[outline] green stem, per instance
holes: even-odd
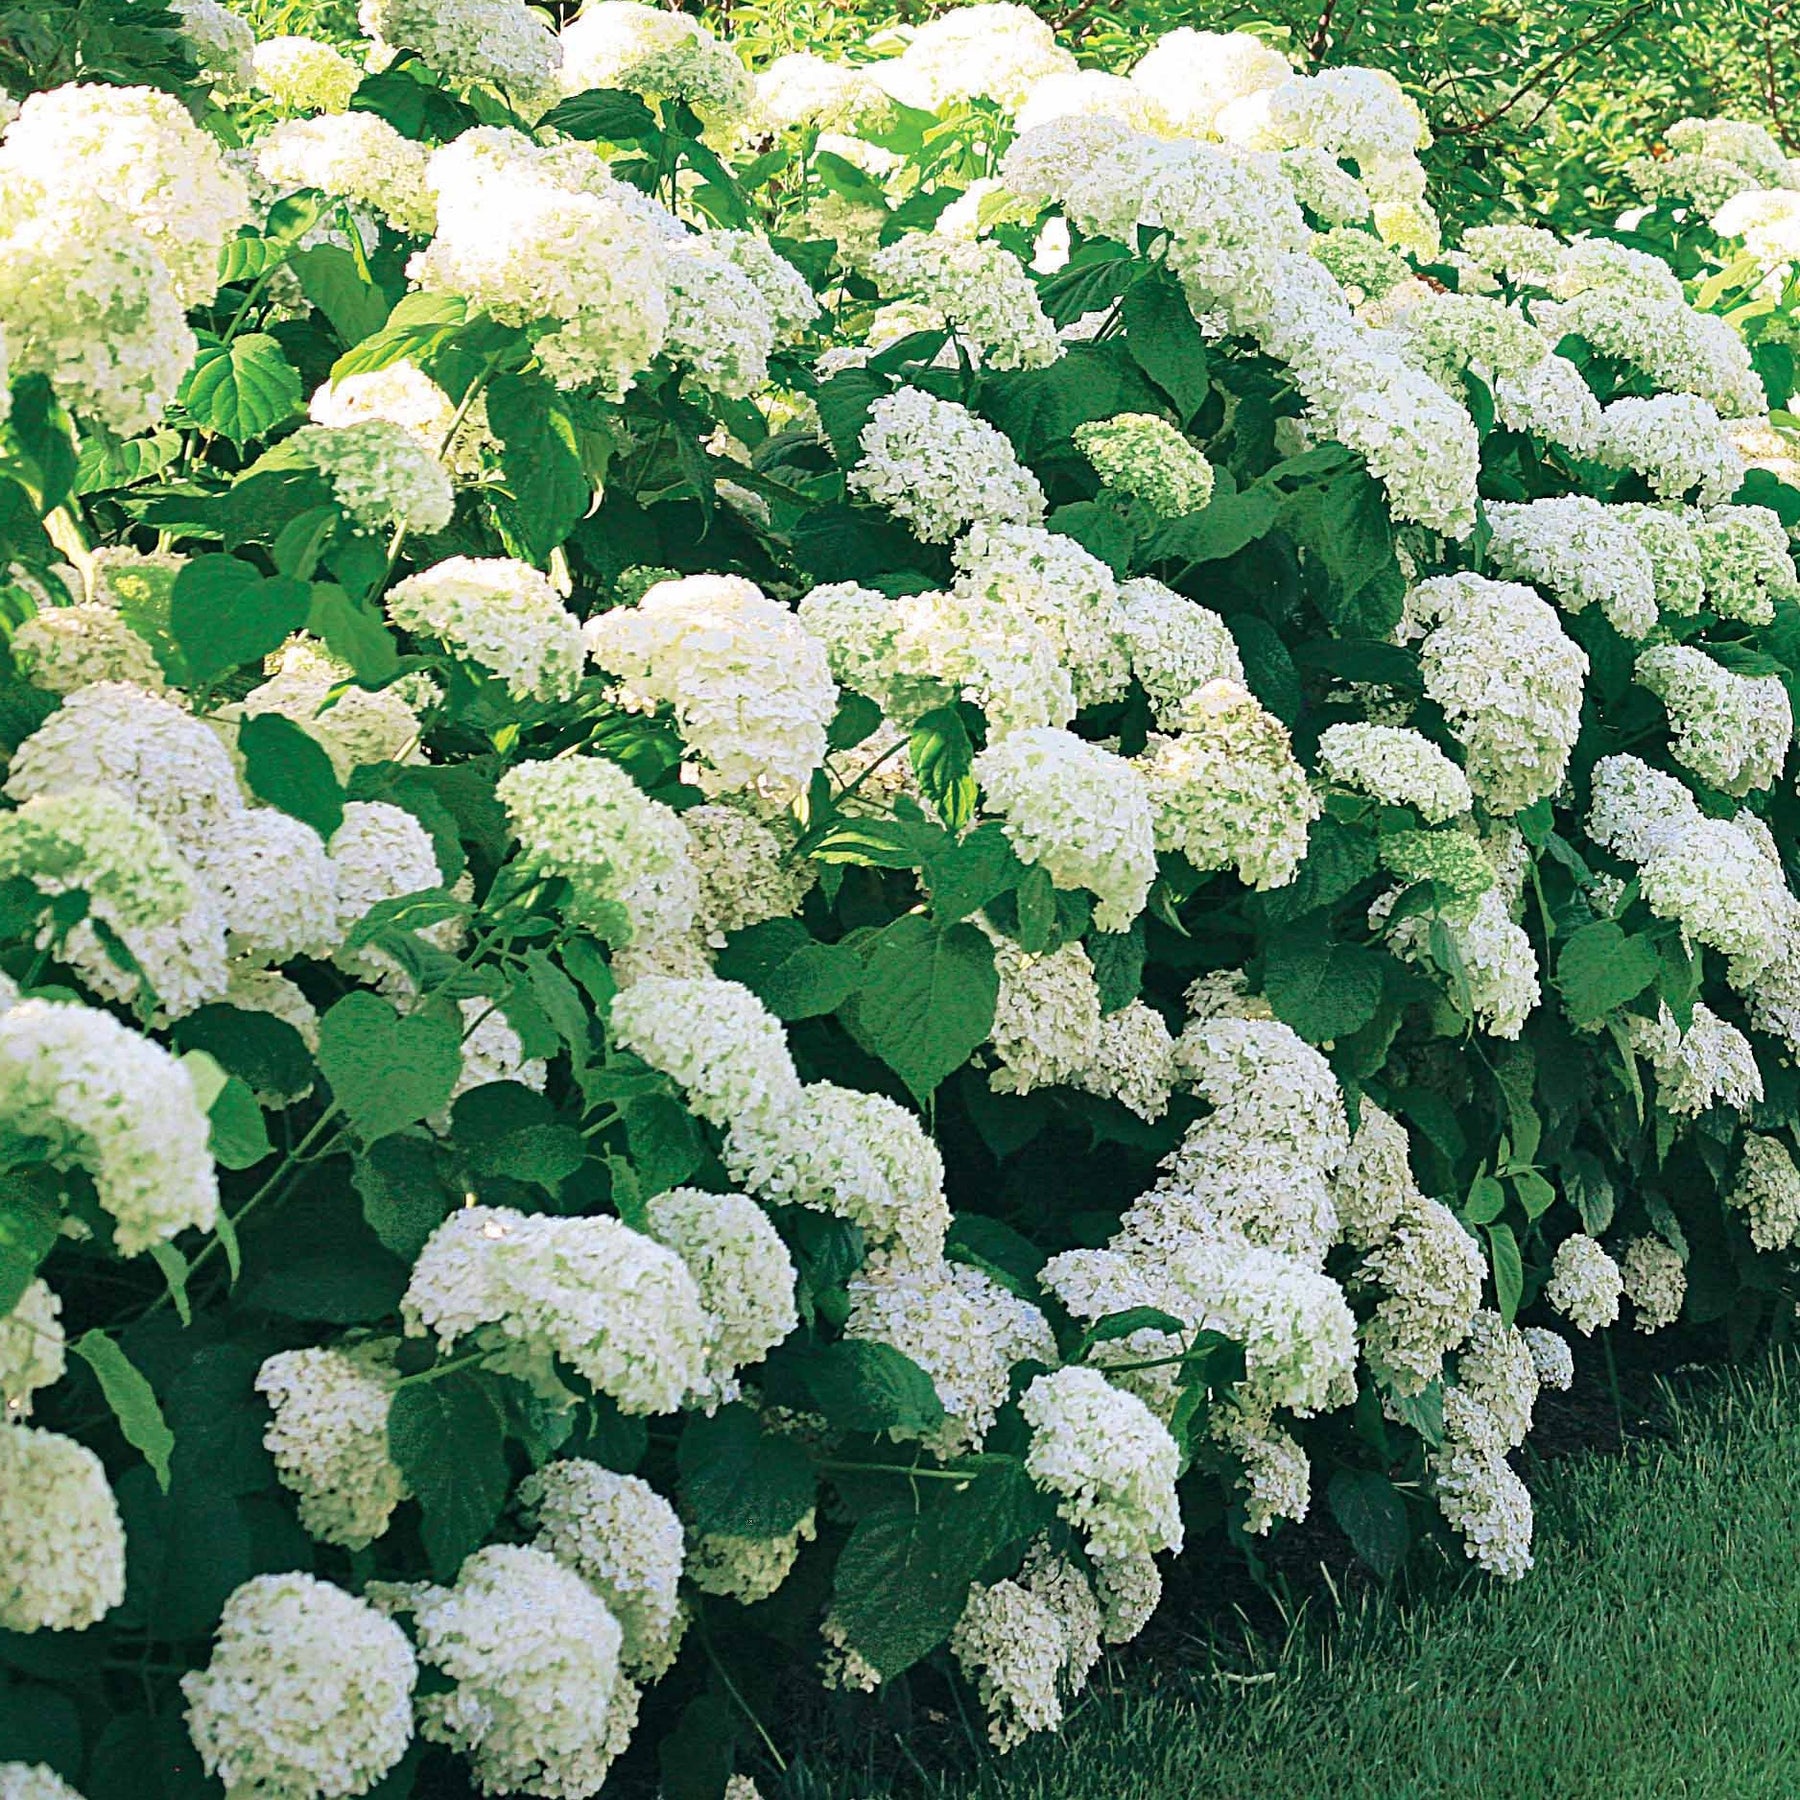
[[[977,1478],[973,1475],[951,1470],[934,1470],[913,1466],[880,1464],[851,1461],[827,1460],[815,1463],[816,1469],[826,1473],[863,1473],[893,1476],[910,1480],[921,1479],[937,1479],[968,1485]]]
[[[472,1353],[437,1364],[432,1367],[401,1378],[394,1385],[395,1391],[410,1386],[427,1384],[462,1369],[486,1360],[490,1353],[484,1350]]]
[[[750,1722],[779,1771],[785,1775],[788,1770],[788,1765],[758,1715],[744,1698],[712,1646],[709,1633],[702,1616],[700,1635],[702,1646],[713,1669],[732,1700]]]

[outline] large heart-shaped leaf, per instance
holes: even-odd
[[[447,1105],[462,1066],[461,1033],[454,1012],[437,1006],[402,1017],[389,1002],[369,992],[355,992],[338,1001],[321,1019],[317,1059],[338,1103],[366,1143],[376,1140],[441,1110]]]

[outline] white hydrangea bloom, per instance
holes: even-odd
[[[84,1800],[81,1796],[46,1764],[0,1763],[0,1800]]]
[[[1424,633],[1419,660],[1427,694],[1441,707],[1466,753],[1466,773],[1472,787],[1491,812],[1511,814],[1523,809],[1560,786],[1578,735],[1588,658],[1562,630],[1553,609],[1530,588],[1462,573],[1431,578],[1409,591],[1406,615],[1414,634]]]
[[[338,114],[346,111],[364,72],[333,46],[305,35],[279,35],[257,42],[251,56],[254,84],[279,106],[291,112]]]
[[[1505,1443],[1482,1405],[1453,1387],[1445,1392],[1445,1443],[1430,1455],[1434,1492],[1445,1519],[1464,1539],[1468,1555],[1484,1570],[1505,1580],[1519,1580],[1532,1566],[1531,1544],[1534,1520],[1529,1491],[1505,1460]]]
[[[388,802],[346,802],[343,821],[327,845],[338,894],[337,935],[341,942],[377,903],[442,887],[442,874],[429,835],[411,812]],[[375,952],[365,951],[354,959],[355,971],[371,978],[382,969]]]
[[[1186,702],[1208,683],[1223,680],[1243,686],[1244,672],[1236,643],[1222,617],[1147,576],[1124,581],[1118,588],[1119,625],[1129,649],[1131,671],[1148,695],[1156,722],[1165,732],[1178,730]]]
[[[455,499],[448,472],[415,433],[386,419],[370,418],[341,426],[305,425],[284,442],[284,455],[313,464],[327,480],[341,508],[357,529],[374,533],[404,524],[423,534],[441,531],[451,522]]]
[[[1763,1081],[1752,1047],[1743,1034],[1699,1001],[1693,1005],[1689,1028],[1684,1032],[1665,1002],[1659,1002],[1659,1016],[1654,1020],[1635,1014],[1625,1015],[1624,1024],[1634,1050],[1650,1059],[1655,1072],[1657,1105],[1682,1118],[1696,1116],[1718,1103],[1742,1114],[1763,1098]]]
[[[1633,1303],[1635,1329],[1648,1335],[1673,1323],[1680,1317],[1688,1283],[1682,1257],[1659,1236],[1641,1235],[1629,1241],[1618,1259],[1624,1296]]]
[[[1750,991],[1761,972],[1782,958],[1794,928],[1795,902],[1785,884],[1780,867],[1771,862],[1754,834],[1738,822],[1699,817],[1653,851],[1638,872],[1643,898],[1659,917],[1679,920],[1687,935],[1733,959],[1727,977],[1739,991]]]
[[[891,63],[874,65],[875,78],[902,103],[933,111],[957,99],[988,98],[1010,113],[1021,106],[1038,79],[1075,69],[1073,56],[1056,43],[1053,27],[1024,5],[989,2],[966,5],[928,21],[916,28],[903,54]]]
[[[526,1478],[519,1490],[519,1501],[528,1523],[535,1526],[534,1547],[551,1555],[585,1581],[597,1593],[622,1629],[622,1657],[627,1670],[639,1678],[654,1679],[665,1673],[681,1635],[682,1624],[678,1586],[683,1566],[684,1544],[682,1525],[671,1504],[637,1476],[617,1474],[589,1460],[553,1461]]]
[[[995,965],[999,983],[991,1041],[1000,1065],[989,1074],[994,1091],[1022,1094],[1041,1088],[1077,1081],[1094,1061],[1099,1051],[1101,1005],[1091,960],[1080,942],[1070,942],[1047,954],[1032,955],[1007,938],[995,938]]]
[[[861,457],[848,473],[850,489],[894,512],[926,542],[946,543],[974,522],[1032,524],[1042,520],[1046,501],[1034,475],[1020,463],[1005,435],[961,406],[910,387],[876,400],[860,436]]]
[[[1130,71],[1129,80],[1162,108],[1174,130],[1188,136],[1215,136],[1220,113],[1233,102],[1274,89],[1291,78],[1293,69],[1284,56],[1246,31],[1223,34],[1183,27],[1163,33]]]
[[[1174,736],[1155,735],[1135,764],[1143,773],[1155,812],[1155,842],[1158,849],[1179,850],[1200,872],[1233,868],[1246,885],[1263,890],[1292,882],[1305,856],[1308,832],[1321,807],[1293,753],[1288,730],[1237,680],[1216,678],[1188,696],[1174,716]]]
[[[614,998],[610,1021],[615,1041],[676,1081],[685,1090],[691,1111],[721,1129],[760,1130],[790,1114],[801,1104],[802,1092],[782,1026],[747,987],[710,977],[692,978],[646,974]]]
[[[1020,134],[1058,119],[1074,116],[1102,116],[1117,120],[1135,130],[1163,135],[1174,135],[1167,114],[1158,102],[1128,78],[1090,67],[1046,74],[1034,82],[1013,120],[1014,131]]]
[[[0,1424],[0,1629],[27,1634],[40,1630],[81,1630],[95,1624],[122,1601],[125,1591],[125,1534],[114,1497],[98,1456],[69,1437],[21,1424]]]
[[[1455,1388],[1483,1408],[1507,1449],[1520,1447],[1528,1435],[1540,1382],[1530,1345],[1518,1328],[1506,1325],[1499,1314],[1485,1308],[1475,1313],[1467,1340],[1457,1355]]]
[[[249,87],[252,73],[251,56],[256,37],[249,23],[216,0],[174,0],[173,9],[181,22],[203,76],[225,94],[240,95]]]
[[[1418,1191],[1410,1164],[1410,1142],[1404,1126],[1365,1095],[1361,1101],[1358,1123],[1348,1152],[1332,1174],[1332,1191],[1343,1241],[1366,1250],[1384,1241]]]
[[[1655,569],[1633,517],[1590,498],[1572,495],[1518,504],[1491,502],[1487,511],[1493,533],[1489,552],[1500,575],[1538,583],[1566,610],[1576,614],[1595,603],[1623,637],[1642,640],[1657,624]]]
[[[513,699],[566,700],[573,696],[581,679],[583,648],[580,624],[565,606],[547,577],[529,565],[509,558],[474,558],[457,556],[407,578],[389,590],[384,601],[391,622],[405,630],[438,640],[453,652],[505,681]]]
[[[1149,1123],[1165,1114],[1176,1079],[1175,1043],[1161,1014],[1138,999],[1100,1019],[1090,1057],[1074,1078],[1076,1086],[1105,1098],[1114,1098]]]
[[[97,682],[117,682],[157,692],[165,686],[165,677],[148,642],[113,609],[102,604],[80,603],[43,609],[22,621],[13,632],[10,648],[19,671],[32,685],[63,696]]]
[[[1415,1192],[1406,1201],[1390,1234],[1363,1259],[1358,1275],[1381,1293],[1380,1301],[1362,1329],[1363,1353],[1373,1372],[1402,1394],[1417,1394],[1442,1372],[1443,1357],[1466,1339],[1480,1302],[1486,1271],[1485,1260],[1471,1235],[1446,1207]]]
[[[668,328],[663,350],[669,359],[684,366],[695,380],[718,395],[742,400],[759,390],[768,380],[768,359],[777,337],[776,321],[762,290],[736,262],[714,249],[706,236],[689,236],[673,247],[667,266]],[[633,0],[603,0],[603,4],[633,4]],[[686,18],[683,14],[667,13],[661,17]]]
[[[692,1188],[675,1188],[650,1199],[645,1209],[648,1235],[680,1255],[698,1287],[701,1302],[718,1326],[708,1354],[713,1392],[722,1400],[735,1396],[735,1371],[761,1361],[796,1328],[799,1321],[795,1303],[796,1272],[784,1242],[759,1206],[743,1194],[715,1194]]]
[[[30,998],[0,1011],[0,1117],[13,1132],[46,1140],[49,1158],[57,1167],[81,1166],[92,1176],[100,1203],[114,1218],[114,1244],[122,1255],[135,1255],[189,1227],[211,1230],[218,1211],[217,1177],[210,1150],[210,1125],[198,1106],[188,1069],[162,1047],[95,1008]]]
[[[1182,1548],[1183,1533],[1174,1487],[1179,1457],[1173,1438],[1139,1398],[1110,1384],[1096,1369],[1067,1368],[1036,1377],[1020,1398],[1020,1409],[1033,1431],[1025,1468],[1039,1487],[1057,1496],[1059,1514],[1086,1536],[1089,1553],[1096,1559]]]
[[[464,478],[482,474],[484,449],[494,448],[484,394],[477,394],[459,426],[456,420],[458,407],[449,394],[412,362],[403,359],[379,370],[360,372],[319,386],[308,401],[309,416],[319,425],[341,426],[372,418],[385,419],[414,433],[434,456],[442,454],[453,474]]]
[[[1736,505],[1717,508],[1693,523],[1692,534],[1698,550],[1707,602],[1719,616],[1758,625],[1770,623],[1774,615],[1773,601],[1800,596],[1800,584],[1785,527],[1769,508]]]
[[[548,1800],[581,1800],[598,1792],[636,1722],[637,1693],[620,1671],[622,1628],[594,1589],[545,1550],[493,1544],[467,1559],[453,1588],[429,1588],[414,1604],[419,1659],[454,1682],[449,1691],[425,1695],[418,1703],[420,1735],[468,1755],[483,1793],[543,1795]]]
[[[1747,1216],[1752,1241],[1758,1250],[1781,1251],[1800,1241],[1800,1175],[1784,1143],[1771,1136],[1747,1132],[1744,1142],[1742,1160],[1727,1203]]]
[[[1014,731],[977,754],[973,770],[991,809],[1000,816],[1013,849],[1024,863],[1043,867],[1058,888],[1088,890],[1096,896],[1095,925],[1103,931],[1124,930],[1142,909],[1155,873],[1155,831],[1150,788],[1134,764],[1062,730],[1045,727]]]
[[[850,130],[865,124],[878,125],[894,111],[891,103],[866,66],[835,62],[810,52],[791,52],[778,57],[754,77],[756,121],[772,132],[797,130],[810,125],[825,130]]]
[[[1161,1570],[1148,1554],[1107,1559],[1094,1570],[1095,1596],[1101,1602],[1104,1640],[1108,1645],[1121,1645],[1139,1636],[1160,1603],[1163,1589]]]
[[[1573,1353],[1565,1338],[1547,1328],[1527,1326],[1522,1331],[1533,1360],[1541,1388],[1567,1391],[1573,1386],[1574,1374]]]
[[[1204,456],[1172,425],[1155,415],[1128,413],[1082,425],[1074,432],[1074,441],[1106,487],[1129,499],[1141,500],[1158,518],[1173,519],[1204,508],[1212,496],[1215,472]]]
[[[52,212],[65,207],[77,214],[97,203],[107,209],[116,225],[133,226],[161,258],[182,307],[208,303],[217,291],[219,252],[252,215],[245,182],[228,167],[217,139],[197,125],[175,97],[152,88],[72,83],[26,97],[0,145],[0,181]]]
[[[1202,1328],[1219,1331],[1245,1348],[1247,1398],[1264,1407],[1284,1407],[1302,1418],[1352,1402],[1357,1358],[1356,1323],[1339,1285],[1296,1259],[1227,1238],[1192,1243],[1171,1258],[1167,1274],[1189,1302],[1181,1311]]]
[[[910,1110],[885,1096],[816,1081],[791,1094],[773,1095],[774,1105],[737,1107],[733,1118],[716,1121],[730,1127],[723,1154],[728,1172],[770,1204],[800,1206],[851,1220],[877,1244],[896,1243],[918,1258],[939,1255],[951,1218],[943,1190],[944,1168],[940,1152]]]
[[[1070,538],[1035,526],[976,523],[954,549],[958,594],[972,594],[1040,627],[1055,644],[1059,660],[1071,673],[1077,705],[1085,706],[1122,697],[1129,679],[1129,651],[1116,583],[1109,567]]]
[[[1371,795],[1387,805],[1411,805],[1429,823],[1437,825],[1468,811],[1473,802],[1466,776],[1437,746],[1411,729],[1373,724],[1342,723],[1329,726],[1319,737],[1320,769],[1333,780]]]
[[[1497,377],[1493,387],[1497,421],[1506,429],[1535,437],[1585,460],[1591,455],[1602,425],[1601,405],[1577,367],[1567,359],[1551,353],[1526,375]]]
[[[416,49],[431,68],[454,83],[492,83],[521,109],[533,115],[543,110],[554,96],[563,51],[556,36],[522,0],[361,0],[358,17],[362,30],[375,40],[378,53],[387,47]]]
[[[1611,513],[1634,529],[1651,566],[1658,613],[1680,618],[1697,614],[1704,598],[1700,541],[1692,528],[1702,522],[1702,515],[1680,508],[1631,503],[1610,507]]]
[[[818,876],[816,867],[804,858],[789,861],[785,841],[766,825],[735,806],[707,803],[679,814],[689,841],[689,856],[700,886],[695,926],[709,947],[722,947],[728,934],[768,920],[793,916]]]
[[[672,707],[683,739],[705,766],[702,780],[717,791],[749,791],[775,802],[803,789],[825,757],[827,730],[838,701],[825,650],[788,608],[767,598],[753,583],[736,576],[702,575],[656,584],[633,606],[595,615],[584,628],[587,648],[596,664],[622,679],[625,703],[646,711],[661,703]]]
[[[1054,1336],[1042,1313],[976,1269],[920,1254],[876,1251],[848,1284],[850,1311],[844,1330],[847,1338],[888,1343],[919,1365],[931,1377],[946,1417],[939,1431],[925,1440],[936,1453],[949,1457],[977,1450],[1008,1396],[1012,1367],[1019,1361],[1055,1362],[1057,1355]]]
[[[629,0],[594,0],[563,29],[561,88],[568,95],[595,88],[622,89],[657,99],[672,98],[685,102],[710,124],[723,127],[748,112],[755,92],[752,79],[730,46],[719,41],[696,17]]]
[[[902,722],[959,695],[983,711],[994,737],[1019,729],[1063,726],[1075,715],[1076,701],[1072,677],[1060,660],[1056,638],[1035,620],[963,583],[947,592],[932,591],[903,597],[892,605],[891,664],[882,679],[883,692],[875,696]]]
[[[1714,407],[1704,400],[1686,394],[1661,394],[1651,398],[1622,398],[1605,407],[1592,454],[1608,467],[1637,470],[1661,498],[1675,500],[1697,489],[1700,504],[1713,505],[1727,500],[1743,480],[1744,460]]]
[[[542,1093],[549,1073],[545,1059],[526,1057],[522,1038],[495,1001],[485,996],[464,996],[457,1001],[462,1026],[461,1067],[451,1093],[450,1103],[473,1089],[496,1082],[513,1082]],[[428,1120],[434,1130],[448,1131],[451,1123],[451,1107],[448,1103],[441,1113]]]
[[[629,1414],[673,1412],[706,1382],[706,1359],[717,1328],[703,1307],[695,1280],[677,1254],[609,1216],[572,1218],[520,1214],[507,1208],[467,1207],[454,1214],[432,1234],[415,1265],[401,1309],[410,1335],[432,1331],[445,1349],[467,1334],[487,1325],[525,1354],[553,1352]]]
[[[1553,1258],[1551,1276],[1544,1289],[1544,1300],[1585,1336],[1617,1320],[1622,1283],[1619,1267],[1593,1237],[1577,1232],[1561,1242]]]
[[[933,233],[910,233],[876,251],[866,270],[885,297],[906,296],[921,303],[968,346],[982,365],[999,370],[1045,367],[1062,354],[1055,328],[1045,314],[1030,276],[1011,253],[994,242],[956,239]]]
[[[277,125],[255,143],[256,171],[279,193],[311,188],[380,216],[403,235],[429,237],[436,220],[436,204],[426,182],[427,150],[375,113],[339,109],[320,117],[291,120]]]
[[[9,1314],[0,1315],[0,1427],[31,1416],[33,1392],[59,1381],[65,1369],[65,1337],[60,1318],[61,1301],[47,1283],[40,1278],[31,1280]]]
[[[373,1354],[312,1348],[278,1353],[264,1361],[255,1382],[256,1390],[267,1398],[275,1417],[263,1437],[283,1484],[297,1496],[302,1526],[318,1540],[358,1551],[385,1533],[395,1506],[412,1492],[404,1475],[389,1453],[387,1425],[395,1384],[394,1372]]]
[[[1087,1326],[1111,1314],[1146,1306],[1180,1319],[1183,1299],[1167,1272],[1167,1255],[1145,1253],[1122,1232],[1113,1242],[1131,1247],[1065,1251],[1049,1259],[1038,1274],[1041,1285],[1060,1300],[1072,1318]],[[1171,1416],[1180,1396],[1178,1358],[1184,1347],[1184,1334],[1148,1326],[1092,1346],[1087,1360],[1122,1387],[1139,1396],[1165,1423]]]
[[[274,808],[257,807],[229,817],[194,858],[198,872],[218,897],[234,958],[272,964],[298,955],[325,956],[341,941],[336,875],[322,839],[312,827]]]
[[[1463,964],[1469,998],[1481,1030],[1495,1038],[1516,1039],[1541,998],[1539,959],[1529,937],[1511,916],[1507,897],[1496,887],[1480,895],[1467,917],[1445,912],[1437,918],[1454,943]],[[1389,946],[1405,960],[1416,962],[1428,956],[1432,919],[1416,913],[1395,924],[1388,933]],[[1389,918],[1397,890],[1381,897],[1370,909],[1371,926],[1380,926]]]
[[[1214,1435],[1243,1464],[1245,1528],[1251,1535],[1266,1536],[1277,1520],[1304,1521],[1311,1507],[1311,1465],[1305,1450],[1289,1432],[1274,1423],[1267,1413],[1233,1407],[1222,1409],[1214,1426]]]
[[[814,1541],[817,1537],[815,1514],[810,1508],[793,1530],[767,1538],[719,1534],[700,1534],[690,1541],[684,1573],[701,1592],[735,1599],[748,1606],[768,1597],[781,1588],[797,1562],[803,1544]]]
[[[298,634],[264,662],[268,678],[244,697],[241,714],[247,718],[271,711],[295,721],[326,750],[341,781],[347,781],[355,767],[385,761],[422,762],[420,711],[438,701],[439,689],[426,677],[412,674],[376,691],[358,686],[353,671],[330,655],[319,641]]]
[[[1672,740],[1669,753],[1709,785],[1738,797],[1778,781],[1793,735],[1793,711],[1786,688],[1779,676],[1745,676],[1729,671],[1694,645],[1660,644],[1641,652],[1635,664],[1635,680],[1663,701],[1669,715]]]

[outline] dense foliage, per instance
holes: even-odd
[[[179,15],[97,0],[58,35],[13,31],[0,175],[0,531],[6,538],[0,889],[0,1798],[592,1793],[634,1776],[687,1800],[777,1780],[792,1691],[966,1681],[1002,1750],[1057,1722],[1101,1653],[1150,1619],[1170,1554],[1241,1554],[1323,1505],[1378,1576],[1446,1548],[1509,1580],[1531,1568],[1531,1497],[1509,1461],[1579,1336],[1688,1321],[1738,1345],[1790,1330],[1800,1218],[1800,903],[1789,889],[1800,478],[1788,437],[1800,174],[1760,127],[1690,118],[1633,171],[1643,204],[1580,235],[1428,203],[1429,129],[1397,81],[1362,66],[1303,74],[1259,37],[1177,31],[1076,59],[1032,13],[988,5],[760,69],[685,15],[597,3],[557,33],[516,0],[367,0],[355,55],[187,0]]]

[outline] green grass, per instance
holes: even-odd
[[[1674,1402],[1671,1438],[1621,1455],[1574,1458],[1532,1476],[1539,1503],[1538,1568],[1517,1588],[1474,1582],[1409,1611],[1379,1599],[1349,1609],[1325,1631],[1299,1631],[1262,1672],[1227,1679],[1124,1660],[1073,1717],[1059,1740],[1030,1745],[965,1783],[946,1783],[933,1800],[1410,1800],[1439,1795],[1496,1800],[1666,1800],[1671,1795],[1736,1800],[1800,1794],[1800,1367],[1788,1360],[1750,1376],[1727,1377]],[[802,1779],[792,1791],[880,1800],[869,1782]]]

